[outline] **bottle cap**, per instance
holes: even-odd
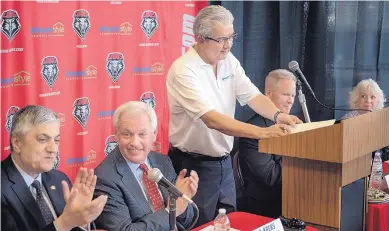
[[[219,211],[219,213],[225,214],[226,213],[226,209],[222,208],[220,208]]]

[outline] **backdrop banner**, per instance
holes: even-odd
[[[192,29],[195,15],[202,8],[207,5],[207,1],[183,1],[149,2],[117,1],[78,1],[39,0],[35,2],[29,1],[1,1],[1,107],[1,154],[2,160],[10,154],[10,130],[14,114],[22,107],[31,104],[43,105],[58,113],[61,123],[61,143],[55,167],[64,172],[73,180],[80,166],[95,168],[117,144],[115,139],[112,119],[115,109],[122,103],[133,100],[143,101],[155,108],[158,118],[158,135],[153,150],[166,154],[168,150],[168,123],[169,115],[165,82],[167,72],[172,62],[186,51],[194,41]]]

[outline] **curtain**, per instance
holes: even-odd
[[[255,2],[244,1],[240,2],[221,1],[210,4],[220,4],[230,10],[234,16],[234,29],[238,35],[231,52],[239,59],[247,74],[254,84],[263,92],[264,88],[264,79],[269,71],[280,68],[288,69],[288,63],[292,60],[296,60],[315,93],[316,97],[323,103],[331,107],[348,108],[348,94],[356,84],[363,79],[371,78],[377,81],[387,97],[389,93],[389,2],[379,1],[374,2],[326,1],[285,1],[279,2],[271,1],[265,2],[261,1]],[[338,119],[346,112],[326,109],[318,104],[303,85],[303,92],[306,96],[308,109],[312,121],[316,121],[334,118]],[[236,118],[244,121],[253,115],[253,111],[246,106],[241,108],[237,106]],[[296,97],[291,113],[303,118],[301,107]]]

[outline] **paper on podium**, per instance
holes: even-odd
[[[201,231],[214,231],[214,226],[212,225],[210,225],[200,230]],[[229,231],[241,231],[236,229],[231,228],[230,227]]]
[[[296,124],[295,127],[290,127],[291,133],[291,134],[295,133],[302,132],[319,128],[330,126],[334,124],[335,123],[335,119],[331,119],[333,120],[320,121],[318,122],[304,123],[300,124]]]

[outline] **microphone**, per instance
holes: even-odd
[[[311,122],[308,110],[306,103],[306,101],[305,96],[302,91],[301,82],[298,78],[297,80],[297,84],[298,94],[299,101],[302,108],[306,124]]]
[[[152,168],[148,170],[148,179],[159,184],[160,185],[164,187],[168,190],[170,194],[172,194],[175,198],[182,197],[190,203],[188,204],[192,204],[193,202],[192,200],[176,188],[176,186],[174,185],[168,180],[164,177],[161,171],[157,168]]]
[[[305,77],[301,70],[300,71],[299,65],[297,61],[293,60],[294,61],[289,62],[288,66],[291,71],[298,77],[298,79],[302,80],[312,95],[315,100],[322,106],[326,108],[331,110],[350,111],[359,110],[363,111],[367,111],[371,112],[370,110],[362,109],[350,109],[336,108],[330,107],[324,104],[317,99],[314,92]],[[304,111],[304,106],[303,109]]]
[[[297,62],[293,60],[293,61],[290,62],[288,66],[289,66],[289,70],[291,70],[297,77],[298,78],[304,82],[305,86],[307,86],[308,89],[311,93],[316,99],[315,93],[312,89],[308,82],[303,73],[300,69],[298,62]]]

